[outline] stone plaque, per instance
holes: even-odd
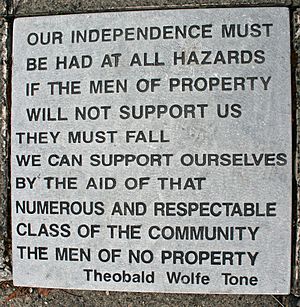
[[[232,8],[222,9],[144,11],[21,18],[15,19],[13,47],[12,148],[12,205],[13,273],[15,285],[35,287],[131,291],[205,293],[288,293],[290,285],[291,222],[291,119],[289,13],[287,8]]]

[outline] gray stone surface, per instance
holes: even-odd
[[[48,247],[47,261],[40,261],[21,256],[18,248],[13,249],[14,280],[17,285],[86,289],[197,293],[290,293],[290,257],[291,175],[290,96],[286,93],[290,88],[288,12],[287,8],[178,10],[114,13],[23,18],[17,19],[14,23],[12,97],[12,233],[14,246]],[[132,34],[127,42],[122,35],[114,40],[107,35],[102,37],[101,29],[134,29],[152,26],[154,19],[156,27],[191,25],[211,25],[211,32],[198,38],[192,37],[174,39],[138,40]],[[191,214],[176,213],[175,205],[166,219],[163,213],[154,214],[155,209],[168,202],[226,202],[239,203],[242,213],[245,203],[259,203],[259,212],[267,215],[266,202],[274,208],[266,218],[243,214],[225,215],[225,205],[221,206],[219,217],[203,214],[200,207]],[[72,213],[45,214],[16,211],[17,203],[33,202],[54,200],[73,202],[104,202],[104,214],[95,208],[90,215]],[[202,225],[211,235],[217,224],[225,232],[229,226],[235,231],[232,239],[187,238],[183,239],[172,237],[164,240],[158,229],[167,228],[167,238],[170,232],[170,224],[181,230],[199,230]],[[169,164],[163,156],[160,163],[129,162],[127,168],[121,161],[115,166],[95,165],[90,157],[94,153],[107,155],[171,155]],[[256,38],[228,38],[221,34],[224,24],[250,23],[271,25]],[[137,108],[158,105],[177,110],[160,116],[155,114],[139,119],[121,119],[121,109]],[[52,257],[57,249],[70,246],[91,251],[92,260],[72,263]],[[59,235],[54,240],[43,235],[34,238],[22,233],[29,229],[23,223],[30,223],[32,232],[37,233],[41,224],[64,223],[71,233]],[[89,83],[99,80],[99,69],[102,81],[109,79],[127,81],[129,87],[124,91],[92,94]],[[103,274],[134,274],[153,274],[151,281],[130,282],[96,279],[85,273],[87,268]],[[81,80],[81,95],[52,94],[47,84],[54,80]],[[225,62],[213,64],[188,64],[172,58],[178,57],[184,49],[187,55],[192,47],[200,62],[205,60],[201,52],[212,51],[211,62],[221,51]],[[53,45],[29,45],[26,40],[36,28],[45,33],[53,29],[60,32],[62,39]],[[56,69],[56,59],[74,56],[74,47],[77,55],[84,54],[90,56],[91,68]],[[142,201],[147,211],[144,216],[112,214],[114,202],[127,202]],[[70,140],[70,133],[94,132],[115,130],[114,141],[109,138],[87,144]],[[102,116],[95,120],[75,120],[74,109],[100,105],[110,108],[106,119]],[[70,29],[100,30],[100,40],[95,43],[70,43]],[[31,134],[47,131],[60,134],[56,142],[38,144],[18,139],[17,134],[24,131]],[[53,117],[59,107],[65,120],[29,120],[27,111],[37,107],[50,107]],[[78,189],[47,187],[44,178],[50,176],[65,177],[77,177]],[[82,165],[56,167],[49,162],[53,152],[58,156],[75,154],[83,156]],[[111,236],[107,230],[111,224],[125,226],[140,225],[138,238]],[[116,181],[116,189],[100,190],[86,187],[90,177],[98,181],[100,172],[102,177],[113,177]],[[129,251],[150,250],[155,257],[151,264],[131,264],[128,260]],[[86,220],[102,228],[94,238],[82,239],[77,230]],[[26,71],[26,59],[40,56],[47,57],[48,70]],[[192,155],[198,155],[201,162],[203,154],[218,155],[221,162],[200,167],[193,163],[186,165]],[[171,259],[160,261],[167,249],[171,253],[176,250],[190,253],[189,261],[174,265]],[[135,89],[139,79],[160,78],[159,86],[152,92],[145,93]],[[121,249],[117,261],[101,263],[97,257],[99,249]],[[26,154],[41,154],[41,166],[20,166],[16,158]],[[149,177],[146,187],[136,190],[125,189],[124,184],[129,177]],[[224,278],[224,272],[255,279],[253,284],[229,284]],[[151,64],[155,53],[162,65],[130,65],[136,53],[141,57],[146,53]],[[217,105],[224,105],[224,101],[242,112],[226,118],[217,115]],[[157,180],[165,176],[182,180],[182,188],[161,186]],[[118,67],[103,66],[104,54],[121,53]],[[193,114],[177,118],[178,110],[184,107],[192,107],[200,103],[207,108],[202,112],[197,108]],[[175,86],[169,91],[170,85],[182,78],[191,78],[197,83],[191,92],[188,87]],[[40,83],[40,89],[34,96],[26,95],[23,88],[31,79]],[[21,188],[16,185],[16,178],[36,178],[34,188]],[[213,249],[218,256],[233,253],[233,262],[213,260]],[[183,189],[184,183],[194,177],[203,179],[202,184],[193,183],[196,187]],[[169,273],[185,275],[185,281],[176,283],[168,280]],[[237,63],[227,59],[227,53],[233,50],[239,54]],[[192,261],[197,252],[210,256],[207,260]],[[200,273],[206,276],[206,282],[198,281],[188,277]],[[145,133],[147,140],[136,140],[137,136],[132,130]],[[211,80],[219,83],[212,90],[205,85]],[[238,250],[245,254],[240,264],[237,257]],[[240,238],[236,226],[246,228]],[[224,154],[232,161],[228,164],[220,157]],[[153,132],[155,143],[147,137],[149,131]],[[245,86],[235,86],[235,80],[242,81]],[[256,167],[253,156],[262,160]],[[234,163],[236,152],[241,162]],[[160,141],[160,131],[167,142]],[[256,229],[257,237],[249,236]],[[250,77],[256,80],[252,85],[249,81]]]
[[[68,291],[68,293],[62,290],[51,291],[47,297],[42,297],[38,293],[37,289],[23,288],[15,288],[9,283],[0,283],[0,301],[3,303],[7,297],[17,297],[8,303],[4,303],[4,306],[54,306],[126,306],[130,307],[141,306],[203,306],[207,307],[214,306],[218,307],[245,306],[251,306],[256,307],[263,306],[267,307],[288,306],[292,307],[296,306],[300,306],[294,298],[266,296],[225,295],[179,295],[157,294],[123,293],[110,293],[90,291]],[[101,1],[76,1],[66,0],[58,1],[46,0],[37,1],[25,0],[23,1],[7,1],[11,8],[10,13],[24,16],[31,15],[82,12],[86,9],[90,11],[97,11],[113,9],[115,7],[125,8],[138,7],[148,7],[160,5],[166,7],[175,5],[192,6],[223,5],[227,6],[234,5],[287,5],[300,6],[300,0],[286,1],[282,0],[276,1],[269,0],[239,1],[222,0],[184,1]],[[5,209],[5,216],[0,215],[0,219],[6,219],[7,209],[6,194],[7,186],[2,184],[2,193],[4,193],[4,199],[1,203],[6,205],[1,210]],[[299,52],[299,39],[295,40],[296,51]],[[294,293],[300,295],[298,281]],[[3,14],[5,6],[3,0],[0,5],[2,14]],[[4,250],[3,245],[0,244],[0,248],[2,255]],[[7,180],[7,174],[5,170],[5,177],[1,179]],[[299,255],[295,262],[299,264]],[[300,74],[298,71],[297,80],[300,78]],[[6,146],[4,152],[9,151]],[[4,262],[2,257],[0,264]],[[300,271],[296,269],[298,276]],[[295,58],[294,64],[297,62]]]
[[[13,1],[9,1],[9,11],[11,15],[16,16],[55,14],[70,13],[91,12],[105,10],[135,9],[152,8],[184,7],[193,7],[224,6],[253,6],[257,5],[264,6],[274,5],[283,6],[293,5],[293,0],[226,0],[222,1],[218,0],[204,0],[200,1],[194,0],[146,0],[142,1],[134,0],[92,0],[88,1],[74,0],[53,0],[55,1],[47,0],[15,0]]]
[[[8,130],[9,122],[9,104],[7,94],[9,89],[8,72],[8,51],[6,47],[7,42],[8,28],[7,22],[1,18],[0,21],[0,35],[1,61],[0,66],[1,74],[0,85],[1,95],[0,118],[1,122],[0,133],[0,159],[1,163],[0,172],[0,280],[6,279],[10,277],[8,268],[6,264],[7,260],[7,238],[8,236],[7,221],[9,213],[8,204],[9,199],[8,188],[9,183],[8,178],[9,174],[8,169],[9,165],[8,158],[8,148],[9,134]]]

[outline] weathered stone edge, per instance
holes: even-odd
[[[50,0],[44,7],[40,4],[34,3],[30,3],[30,1],[18,0],[3,0],[6,5],[6,9],[2,11],[0,16],[9,18],[30,16],[43,15],[52,15],[78,13],[87,13],[108,11],[131,10],[136,10],[141,9],[145,10],[150,9],[157,9],[186,8],[229,7],[266,6],[279,6],[296,7],[300,6],[300,0],[223,0],[208,0],[196,1],[190,0],[190,3],[184,3],[189,1],[171,0],[167,3],[160,3],[160,1],[152,0],[152,4],[139,6],[138,3],[134,3],[130,4],[130,1],[125,1],[117,4],[113,2],[99,1],[99,4],[93,4],[76,7],[75,5],[72,5],[72,1],[67,1],[61,4]]]
[[[0,281],[11,279],[11,272],[8,264],[10,260],[7,254],[9,249],[7,240],[8,236],[8,228],[7,221],[9,213],[8,205],[9,201],[9,134],[9,83],[10,85],[9,76],[9,50],[8,46],[9,32],[9,27],[7,22],[2,19],[1,22],[1,31],[0,35],[1,43],[1,62],[0,66],[1,70],[0,88],[1,94],[0,117],[1,122],[0,131],[0,159],[1,163],[0,168],[0,237]]]
[[[294,173],[293,180],[293,212],[292,235],[293,242],[292,243],[292,265],[291,288],[291,294],[300,297],[300,7],[296,8],[291,17],[291,58],[292,80],[292,112],[293,144],[293,159],[294,163],[293,168]],[[297,1],[299,5],[300,1]]]
[[[294,88],[294,98],[296,101],[296,119],[296,145],[295,168],[295,177],[297,184],[297,206],[295,211],[296,215],[296,219],[294,221],[295,225],[292,227],[296,227],[296,231],[294,240],[295,242],[293,275],[292,276],[292,293],[295,295],[300,296],[300,255],[300,93],[300,64],[299,60],[300,52],[300,10],[296,10],[294,14],[293,19],[293,42],[292,40],[293,48],[295,53],[294,58],[292,55],[292,68],[294,68],[295,79],[293,84]]]

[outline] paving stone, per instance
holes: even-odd
[[[225,306],[251,306],[255,307],[264,306],[290,306],[286,297],[261,296],[223,295],[195,295],[120,293],[81,291],[74,291],[64,292],[60,290],[53,290],[47,298],[42,298],[34,292],[16,299],[13,306],[40,306],[44,305],[51,306],[128,306],[132,307],[139,306]],[[300,6],[300,0],[279,0],[275,1],[265,0],[226,0],[222,1],[212,0],[195,1],[165,0],[125,1],[93,0],[89,1],[73,0],[21,0],[19,1],[11,1],[10,13],[14,16],[41,15],[65,13],[77,13],[120,9],[161,7],[165,8],[174,6],[183,7],[229,6],[270,5],[286,5]],[[6,264],[7,251],[6,247],[8,231],[7,226],[8,204],[9,200],[8,189],[9,184],[8,179],[8,125],[9,111],[7,95],[8,78],[7,71],[7,64],[8,52],[6,48],[7,24],[4,19],[0,19],[1,55],[1,83],[0,87],[1,93],[1,100],[0,117],[1,121],[0,136],[0,191],[1,195],[0,200],[0,281],[9,278],[10,273]],[[294,43],[300,59],[300,12],[295,13],[298,20],[295,24],[296,29]],[[14,289],[8,288],[4,290],[0,288],[0,302]],[[300,65],[298,61],[296,85],[299,94],[300,86]],[[1,16],[5,16],[6,8],[5,1],[0,1],[0,8]],[[294,293],[300,295],[299,283],[297,281]],[[300,252],[298,247],[296,263],[300,262]],[[295,270],[297,278],[300,274],[299,265]],[[300,123],[300,115],[298,111],[297,122],[299,128]],[[300,179],[300,167],[298,162],[297,174]],[[298,93],[297,100],[297,106],[300,106],[300,98]],[[300,144],[300,137],[298,136],[297,144]],[[300,225],[300,218],[297,224]],[[280,303],[276,302],[278,298]]]

